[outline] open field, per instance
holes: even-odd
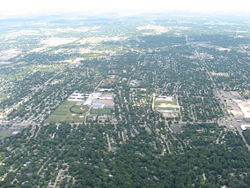
[[[91,114],[99,114],[97,115],[104,114],[102,115],[107,114],[109,114],[107,115],[111,114],[111,110],[109,109],[92,109],[91,112]]]
[[[62,103],[49,117],[46,121],[47,122],[83,122],[84,118],[84,116],[83,114],[87,111],[87,107],[79,106],[77,106],[75,102],[71,102],[67,101],[67,102]],[[73,113],[74,112],[76,113]]]
[[[7,97],[8,96],[4,94],[0,94],[0,103],[6,99]]]
[[[159,97],[158,97],[153,101],[154,103],[155,110],[161,113],[162,113],[163,117],[168,118],[173,118],[178,117],[179,111],[180,113],[180,108],[176,101],[171,97],[163,96]]]
[[[87,106],[83,106],[75,105],[70,108],[70,112],[71,112],[75,114],[83,114],[87,112],[88,108]]]
[[[179,110],[179,107],[177,103],[171,102],[155,102],[155,106],[157,111],[163,110],[167,110],[172,111]]]
[[[0,130],[0,139],[2,139],[7,137],[11,135],[12,131],[7,129],[4,129]]]
[[[48,72],[52,72],[60,70],[62,67],[66,65],[66,63],[56,63],[58,64],[48,65],[32,65],[26,66],[26,69],[33,71]]]

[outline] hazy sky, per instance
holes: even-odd
[[[0,9],[0,16],[5,17],[11,15],[17,15],[40,14],[46,14],[56,12],[69,12],[78,11],[98,13],[107,12],[129,13],[154,12],[158,11],[160,12],[165,11],[182,10],[186,11],[205,12],[203,13],[211,12],[209,13],[218,12],[241,12],[250,13],[250,0],[1,0]]]

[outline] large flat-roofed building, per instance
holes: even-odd
[[[74,93],[71,95],[70,96],[67,100],[69,101],[76,102],[84,102],[88,96],[88,95],[80,93],[74,92],[76,93]]]
[[[90,94],[86,101],[85,100],[84,105],[90,106],[92,104],[93,100],[98,98],[103,94],[101,93],[98,92]]]
[[[248,125],[245,124],[240,126],[243,131],[247,129],[250,129],[250,124]]]
[[[240,109],[243,115],[243,117],[246,121],[250,121],[250,100],[241,100],[235,99],[237,100],[233,100],[236,102]]]

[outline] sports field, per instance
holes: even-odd
[[[52,122],[83,122],[84,120],[84,114],[88,109],[88,107],[86,106],[80,106],[75,104],[77,103],[73,102],[65,101],[67,102],[62,103],[49,117],[46,121],[47,123]]]
[[[177,102],[173,97],[169,96],[160,96],[153,100],[153,109],[163,114],[164,117],[174,117],[178,116],[178,113],[180,113],[180,107]]]

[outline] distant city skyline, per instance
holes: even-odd
[[[202,13],[220,13],[237,12],[246,13],[250,12],[250,4],[249,0],[235,0],[231,1],[225,0],[171,0],[156,0],[152,1],[132,0],[124,0],[120,1],[114,0],[103,0],[105,1],[97,0],[86,1],[78,0],[72,0],[68,1],[62,0],[9,0],[1,2],[0,10],[0,17],[26,16],[30,15],[43,14],[62,13],[67,12],[89,12],[93,14],[97,14],[101,13],[112,12],[123,14],[132,14],[148,12],[156,12],[179,11],[186,11]]]

